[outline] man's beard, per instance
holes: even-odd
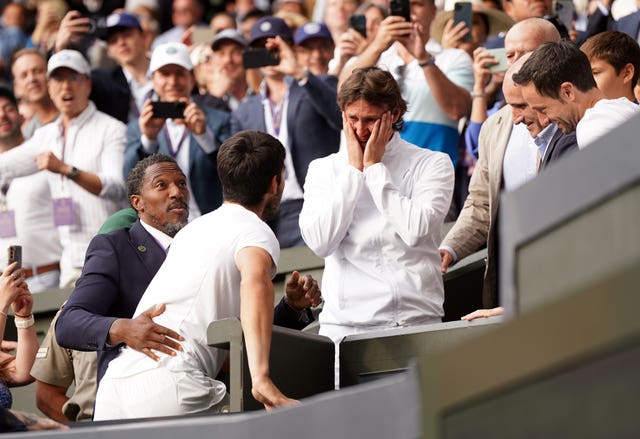
[[[263,220],[267,221],[272,220],[277,218],[279,212],[281,199],[281,194],[277,195],[279,196],[274,196],[265,206],[263,213]]]
[[[172,223],[167,222],[163,224],[163,229],[165,233],[169,236],[173,237],[174,236],[183,228],[187,225],[187,221],[182,222]]]

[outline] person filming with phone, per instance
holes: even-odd
[[[231,123],[233,134],[246,129],[266,132],[279,139],[287,151],[285,162],[286,172],[286,182],[279,214],[271,224],[282,248],[304,245],[298,225],[298,218],[303,202],[303,188],[309,163],[313,160],[338,151],[342,126],[340,114],[336,99],[336,78],[330,75],[316,75],[298,62],[292,48],[294,38],[291,30],[282,19],[271,16],[260,18],[252,27],[249,48],[245,53],[243,60],[247,69],[259,68],[263,78],[259,93],[250,97],[232,113]]]
[[[150,63],[151,79],[155,96],[145,101],[137,121],[131,122],[128,127],[124,171],[125,177],[139,160],[156,152],[167,154],[175,158],[181,169],[186,171],[190,193],[193,195],[189,202],[189,219],[194,219],[217,208],[222,202],[222,192],[216,169],[216,158],[218,147],[230,134],[229,117],[228,113],[216,109],[198,105],[190,97],[195,84],[192,65],[187,46],[180,43],[167,43],[159,46],[153,52]]]

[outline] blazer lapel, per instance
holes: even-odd
[[[492,155],[490,163],[490,182],[491,200],[494,200],[492,209],[496,209],[498,198],[502,183],[503,162],[505,153],[513,127],[511,115],[511,107],[507,105],[500,110],[500,119],[495,127],[498,132],[496,139],[496,144],[492,146]]]
[[[156,273],[166,258],[166,255],[164,251],[156,241],[144,228],[138,220],[131,228],[129,233],[130,239],[130,243],[139,258],[152,276]]]

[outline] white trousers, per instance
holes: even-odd
[[[94,420],[126,419],[171,416],[203,412],[214,413],[220,413],[228,401],[228,397],[223,386],[216,385],[208,387],[202,385],[204,375],[200,372],[171,371],[163,367],[159,367],[130,376],[122,378],[112,378],[107,375],[101,381],[97,392],[94,416]]]

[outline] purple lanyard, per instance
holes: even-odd
[[[282,115],[283,111],[282,110],[284,106],[284,97],[279,104],[275,105],[271,99],[267,98],[269,104],[273,127],[275,134],[279,137],[281,123],[282,121]]]
[[[169,134],[166,123],[164,124],[163,130],[169,147],[169,151],[172,157],[175,159],[179,153],[186,138],[188,133],[187,127],[185,126],[182,136],[179,141],[175,150],[174,149],[173,143]]]

